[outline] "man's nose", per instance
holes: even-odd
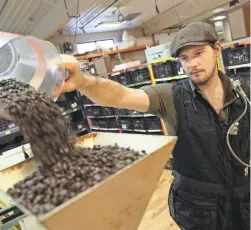
[[[195,60],[197,59],[190,59],[188,62],[188,66],[189,70],[191,70],[197,67],[198,65],[197,61]]]

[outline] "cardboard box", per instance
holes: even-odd
[[[96,74],[101,75],[103,74],[112,72],[112,66],[110,57],[107,54],[106,56],[93,60],[94,66],[95,66]]]
[[[82,146],[91,147],[95,144],[101,146],[118,143],[119,147],[129,147],[135,150],[145,150],[147,155],[130,165],[119,171],[107,179],[64,203],[42,217],[38,220],[49,230],[75,230],[79,229],[94,230],[137,230],[139,224],[147,206],[155,189],[160,176],[170,156],[177,139],[176,137],[158,136],[131,134],[101,133],[92,133],[81,138],[78,144]],[[5,191],[33,171],[35,166],[34,162],[30,161],[12,170],[5,171],[0,173],[0,189]],[[26,210],[19,205],[22,210]]]

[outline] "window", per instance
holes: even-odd
[[[97,44],[100,48],[100,46],[105,48],[107,49],[111,48],[114,44],[114,40],[112,39],[109,39],[105,40],[97,41],[81,43],[77,44],[78,53],[80,53],[80,54],[96,50],[96,49]]]
[[[92,51],[96,49],[96,43],[94,42],[89,42],[85,43],[77,44],[78,53],[83,53]]]
[[[112,40],[105,40],[103,41],[97,41],[96,44],[98,44],[102,47],[109,49],[109,48],[113,47],[114,43],[114,41]]]

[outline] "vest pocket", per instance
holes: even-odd
[[[241,211],[240,209],[241,213],[241,216],[244,229],[245,230],[250,230],[250,203],[241,203],[240,205]]]
[[[174,219],[181,229],[190,230],[216,230],[216,225],[217,221],[216,216],[216,205],[215,201],[206,198],[200,197],[186,193],[177,189],[174,193],[173,201],[174,203]]]
[[[208,108],[206,107],[202,104],[197,102],[187,101],[188,102],[184,102],[184,106],[186,119],[187,124],[189,129],[200,128],[213,128],[211,121],[211,119],[208,112]]]

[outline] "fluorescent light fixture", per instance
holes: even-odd
[[[215,21],[214,23],[215,27],[223,27],[223,22],[221,21]]]
[[[225,9],[223,8],[217,8],[212,11],[214,14],[218,14],[225,11]]]
[[[220,15],[218,16],[216,16],[210,19],[212,21],[218,21],[222,20],[226,18],[226,16]]]
[[[106,22],[101,22],[94,27],[105,28],[117,27],[123,25],[130,25],[130,23],[126,21],[121,22],[117,21],[110,21]]]

